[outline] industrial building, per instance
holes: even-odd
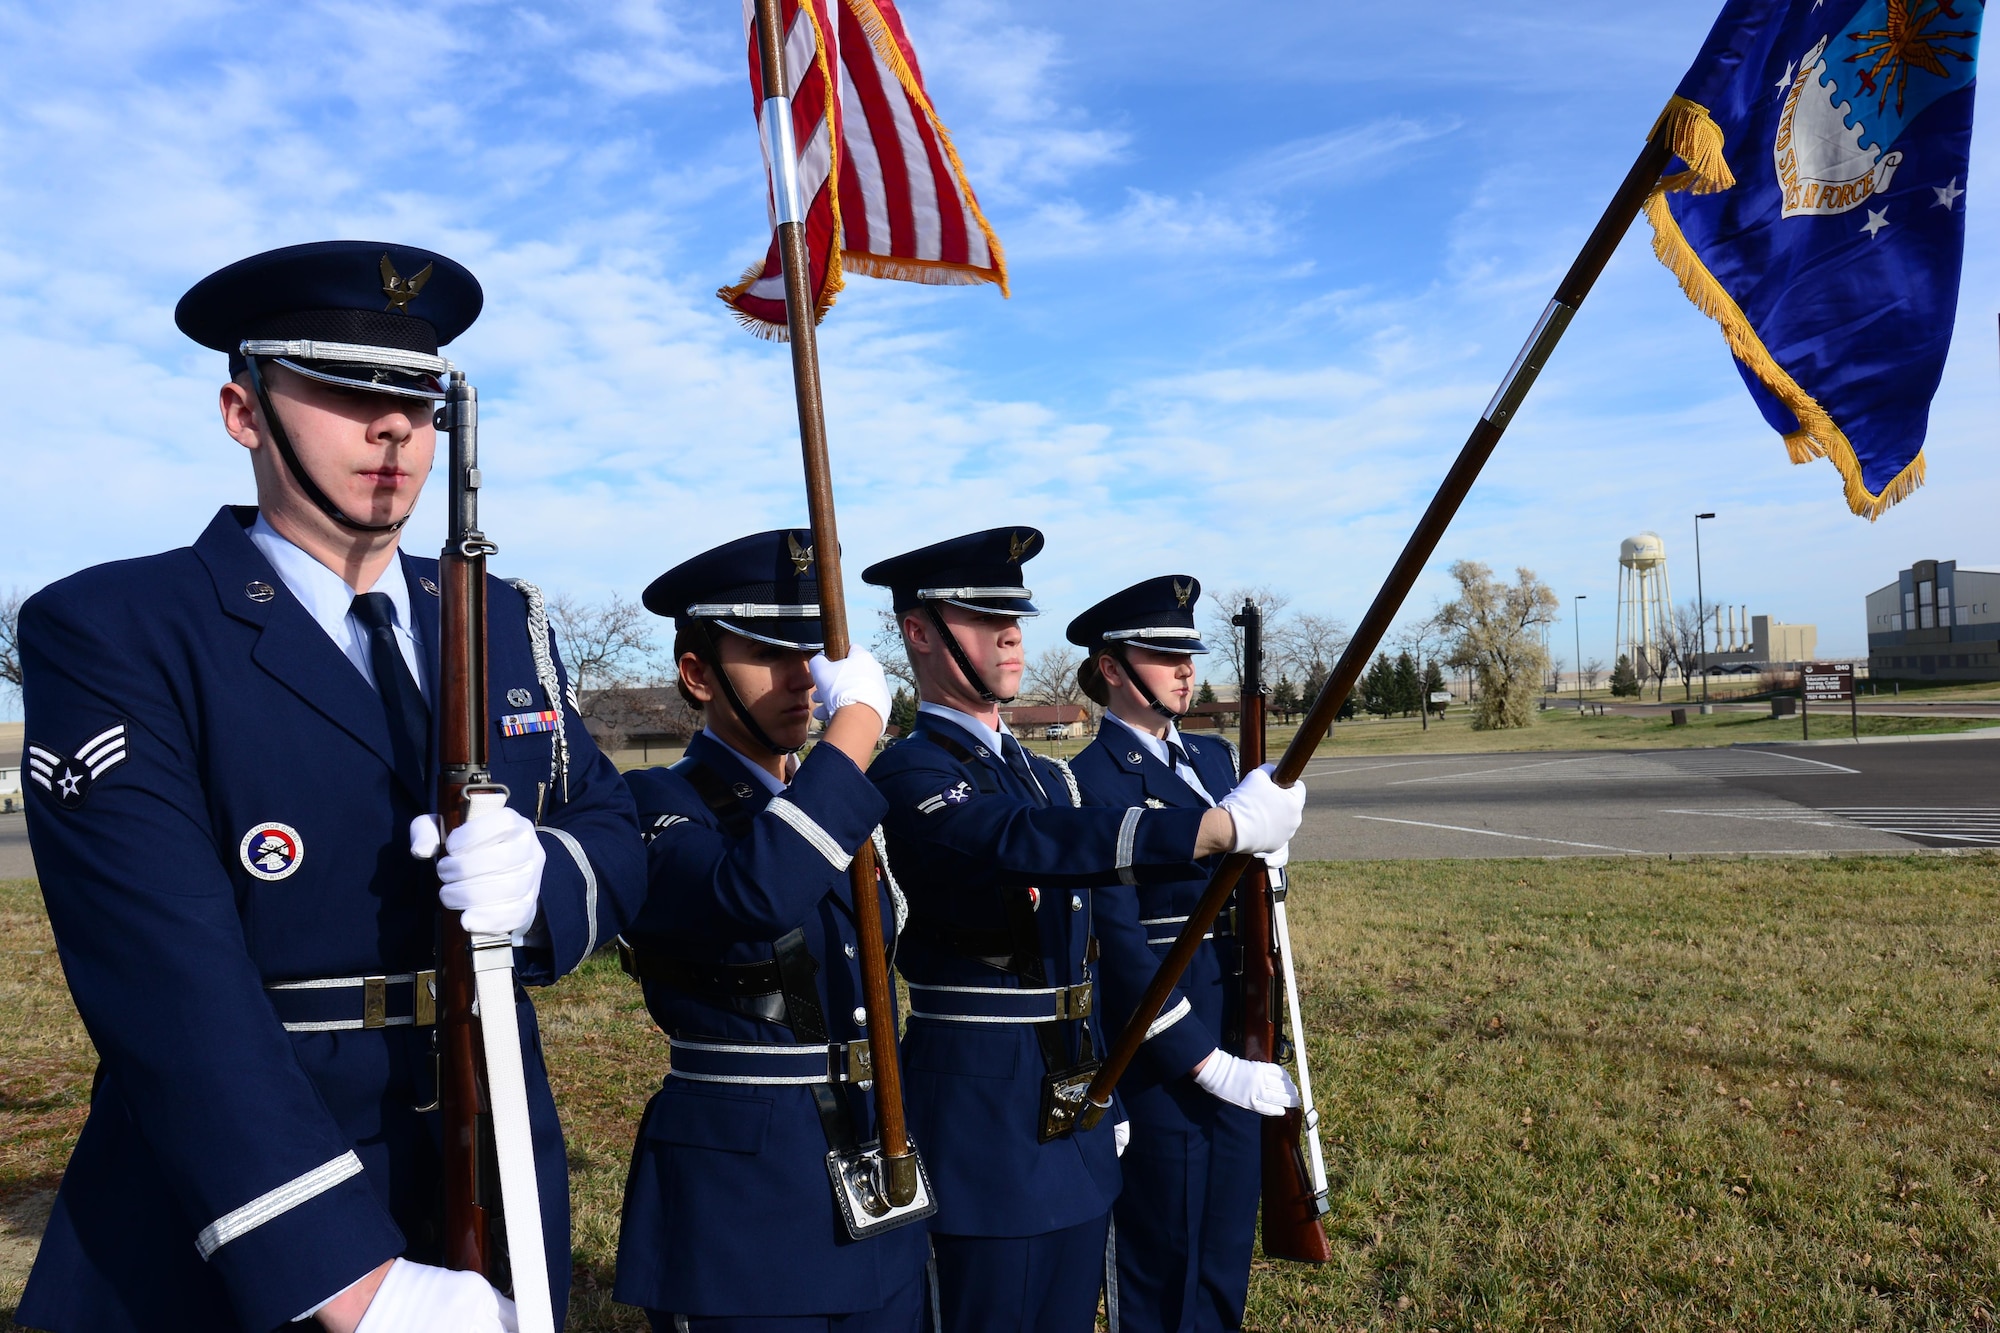
[[[1984,681],[2000,679],[2000,571],[1959,566],[1955,561],[1921,560],[1899,573],[1897,580],[1866,595],[1870,674],[1877,678],[1934,678],[1940,680]]]

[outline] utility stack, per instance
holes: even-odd
[[[1620,573],[1617,618],[1617,653],[1629,657],[1640,677],[1661,674],[1669,655],[1668,646],[1672,623],[1672,605],[1664,543],[1657,533],[1646,531],[1624,540],[1620,547]]]

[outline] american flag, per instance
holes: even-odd
[[[929,100],[915,54],[892,0],[780,0],[785,52],[816,320],[824,317],[844,283],[844,272],[936,284],[997,283],[1005,295],[1008,279],[1001,246],[980,209],[949,135]],[[718,295],[759,336],[782,339],[787,328],[781,267],[775,232],[776,205],[769,198],[774,237],[766,256]],[[754,27],[754,0],[744,0],[751,89],[761,131],[765,99]],[[770,136],[760,133],[767,156],[767,183]]]

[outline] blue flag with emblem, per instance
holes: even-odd
[[[1739,370],[1768,423],[1783,435],[1794,463],[1825,456],[1841,470],[1850,509],[1873,520],[1922,483],[1928,414],[1950,344],[1960,277],[1975,71],[1984,0],[1730,0],[1668,109],[1668,130],[1685,170],[1666,178],[1647,206],[1656,252],[1697,307],[1720,323]]]

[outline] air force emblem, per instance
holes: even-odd
[[[62,809],[75,810],[83,805],[95,780],[128,757],[125,725],[120,723],[99,733],[85,742],[73,758],[32,742],[27,743],[28,777],[50,794]]]
[[[801,546],[795,535],[787,533],[789,555],[796,575],[803,576],[811,567],[813,559],[813,547],[809,545]]]
[[[269,882],[284,880],[297,870],[303,859],[303,841],[295,828],[279,822],[264,822],[252,826],[239,844],[239,858],[245,869],[254,877]]]
[[[434,264],[429,264],[409,279],[401,278],[386,252],[380,257],[380,269],[382,280],[382,293],[389,299],[384,311],[408,315],[410,303],[417,297],[433,272]]]
[[[1176,578],[1171,586],[1179,608],[1186,608],[1193,590],[1193,584],[1191,580],[1185,583]]]
[[[1036,543],[1036,535],[1032,533],[1025,534],[1018,532],[1010,533],[1009,544],[1010,554],[1008,558],[1010,563],[1018,563],[1024,558],[1033,555]]]
[[[961,781],[946,790],[926,798],[918,804],[918,809],[921,813],[932,814],[950,805],[963,804],[971,799],[972,791],[969,783]]]

